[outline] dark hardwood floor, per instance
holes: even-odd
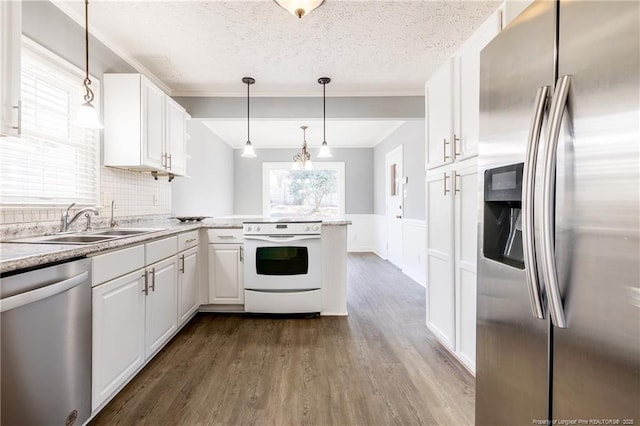
[[[271,425],[415,425],[420,424],[471,425],[474,419],[474,379],[437,341],[425,326],[425,290],[390,264],[374,254],[349,254],[348,269],[348,317],[282,318],[211,314],[198,314],[93,421],[92,425],[139,424],[166,425],[225,425],[248,424]]]

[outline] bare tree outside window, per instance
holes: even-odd
[[[326,169],[314,170],[295,170],[280,168],[270,169],[266,177],[268,177],[269,203],[269,216],[274,217],[338,217],[341,213],[339,185],[344,185],[340,180],[340,175],[337,170]]]

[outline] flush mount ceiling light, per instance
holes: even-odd
[[[277,4],[283,8],[299,18],[303,18],[302,17],[318,7],[323,4],[324,0],[274,0]]]
[[[240,156],[247,158],[255,158],[256,156],[254,149],[250,140],[250,106],[249,102],[250,98],[249,87],[256,82],[252,77],[244,77],[241,81],[247,85],[247,141],[244,148],[243,152]]]
[[[301,152],[297,153],[293,156],[293,162],[292,169],[297,170],[313,170],[313,167],[310,154],[307,149],[306,134],[306,130],[309,126],[303,126],[299,127],[303,130],[303,144]]]
[[[317,158],[331,158],[332,156],[331,152],[326,141],[326,84],[329,84],[332,80],[328,77],[322,77],[318,79],[318,83],[323,84],[323,141]]]
[[[100,121],[96,110],[91,102],[94,100],[94,94],[90,87],[91,83],[89,75],[89,41],[88,18],[88,0],[85,0],[85,53],[86,71],[83,83],[86,92],[84,96],[84,103],[79,107],[76,119],[73,123],[74,126],[85,128],[98,129],[104,128]]]

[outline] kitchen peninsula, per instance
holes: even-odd
[[[133,222],[132,226],[122,222],[120,227],[128,229],[145,228],[153,231],[129,237],[115,238],[91,244],[49,244],[31,243],[27,244],[8,242],[0,243],[0,273],[4,275],[19,273],[23,270],[44,267],[51,264],[84,257],[91,257],[196,230],[200,235],[199,251],[201,251],[200,274],[200,304],[205,312],[212,309],[206,309],[209,299],[208,266],[206,252],[208,243],[207,230],[233,229],[241,233],[243,221],[248,218],[231,218],[208,219],[202,222],[187,222],[183,223],[173,220],[157,222]],[[347,225],[351,225],[349,220],[322,220],[321,234],[322,280],[322,315],[347,315],[346,290],[346,257]]]

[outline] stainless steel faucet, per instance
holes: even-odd
[[[112,228],[114,228],[119,224],[115,221],[114,216],[115,200],[112,200],[111,203],[111,212],[110,227]]]
[[[64,213],[61,218],[61,225],[60,232],[67,232],[69,228],[83,213],[87,219],[87,223],[86,230],[91,230],[91,217],[90,212],[97,216],[100,213],[94,208],[90,207],[86,207],[81,209],[69,220],[69,213],[70,209],[74,207],[76,203],[74,202],[68,207]]]

